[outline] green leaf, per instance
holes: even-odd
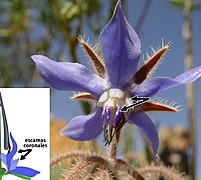
[[[73,19],[74,18],[79,15],[80,12],[79,7],[71,2],[66,2],[60,12],[61,18],[65,19],[63,20],[67,20],[69,21]]]
[[[178,9],[183,9],[184,7],[184,0],[170,0],[168,1],[170,5],[171,6]],[[201,7],[200,3],[194,2],[193,3],[192,7],[193,5],[193,9],[200,9]]]
[[[16,176],[22,179],[31,180],[31,178],[27,177],[21,175],[8,173],[3,173],[5,174],[0,174],[0,180],[2,180],[2,177],[7,175],[11,175]]]
[[[6,169],[4,168],[0,168],[0,176],[6,172]]]
[[[184,4],[183,0],[169,0],[169,4],[173,7],[181,9],[183,9],[184,5]]]
[[[23,179],[30,180],[31,180],[31,178],[24,176],[16,174],[13,174],[13,175]]]

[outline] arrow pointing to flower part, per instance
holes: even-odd
[[[20,153],[27,152],[23,155],[21,155],[20,160],[22,160],[27,159],[25,157],[33,150],[31,149],[27,149],[23,150],[21,149],[17,152]]]
[[[138,97],[136,94],[136,96],[129,98],[133,101],[137,101],[136,102],[140,100],[141,100],[140,103],[142,100],[143,103],[149,101],[150,99],[150,97]]]
[[[140,105],[150,100],[152,98],[148,97],[138,97],[137,95],[131,98],[132,101],[135,101],[135,103],[128,106],[124,105],[121,109],[120,111],[123,112],[127,112],[128,110],[129,109]]]

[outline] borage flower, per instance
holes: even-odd
[[[8,171],[4,173],[4,175],[9,174],[13,174],[23,178],[23,176],[28,177],[33,177],[39,173],[41,172],[35,170],[31,168],[21,166],[17,166],[19,159],[19,158],[14,160],[13,158],[17,151],[17,144],[13,137],[11,133],[10,132],[10,136],[12,143],[12,147],[13,145],[11,152],[10,152],[7,154],[2,153],[1,156],[1,160],[6,166],[7,170]]]
[[[106,144],[110,144],[115,134],[117,134],[125,123],[135,124],[144,132],[152,147],[155,156],[158,148],[158,135],[154,125],[151,120],[144,111],[177,111],[177,108],[153,102],[147,102],[131,109],[126,112],[122,112],[121,109],[124,105],[129,105],[133,102],[129,99],[134,96],[150,97],[158,93],[179,85],[192,82],[201,76],[201,66],[193,69],[182,74],[173,79],[166,77],[148,77],[168,48],[168,45],[163,47],[152,56],[141,68],[137,70],[138,63],[141,52],[141,45],[137,35],[133,28],[128,23],[123,14],[120,1],[118,1],[113,15],[111,19],[102,32],[100,36],[100,44],[102,52],[102,57],[98,56],[94,49],[89,46],[82,38],[79,39],[96,70],[96,74],[92,72],[84,66],[78,63],[62,62],[55,62],[44,56],[35,54],[32,58],[36,64],[38,70],[43,79],[52,87],[60,90],[77,91],[84,92],[78,94],[73,97],[75,99],[96,100],[96,106],[92,112],[88,115],[74,117],[61,132],[61,134],[74,140],[81,141],[90,140],[95,138],[103,131],[104,137]]]

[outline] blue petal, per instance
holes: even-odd
[[[141,51],[141,45],[137,35],[133,28],[132,28],[125,18],[123,14],[120,1],[118,1],[112,18],[103,30],[100,36],[100,43],[105,63],[106,71],[106,76],[107,80],[111,83],[111,87],[115,87],[117,88],[124,89],[132,79],[136,70],[138,63]]]
[[[75,91],[79,91],[91,93],[97,100],[102,93],[103,89],[104,80],[91,72],[91,71],[84,66],[80,64],[76,63],[63,62],[59,62],[53,61],[46,57],[41,55],[35,55],[31,57],[34,61],[36,64],[38,70],[43,79],[52,87],[56,89],[62,90]]]
[[[6,155],[7,161],[7,166],[8,170],[10,170],[11,164],[13,160],[13,156],[16,154],[17,150],[17,144],[13,137],[11,132],[10,131],[10,136],[12,143],[12,147],[13,145],[11,152]]]
[[[1,153],[1,161],[7,166],[7,159],[5,154],[3,153]],[[9,167],[7,167],[7,168],[8,168]]]
[[[155,155],[156,156],[159,144],[159,140],[157,131],[155,127],[155,126],[151,120],[143,111],[140,110],[134,113],[130,113],[132,114],[129,116],[129,122],[138,126],[145,134],[148,139],[148,140],[151,145],[153,152]]]
[[[26,167],[24,167],[18,166],[18,168],[17,166],[15,170],[8,171],[11,173],[21,175],[28,177],[33,177],[38,174],[40,173],[40,172],[30,168]]]
[[[132,96],[138,95],[139,96],[147,96],[149,97],[169,89],[183,84],[195,82],[194,81],[201,77],[201,66],[200,66],[185,72],[173,79],[166,77],[159,77],[147,79],[140,84],[141,85],[136,86],[132,92]]]
[[[179,82],[184,84],[187,83],[191,83],[195,81],[196,80],[201,77],[201,66],[199,66],[197,67],[192,69],[181,74],[174,79]]]
[[[88,115],[74,117],[60,133],[62,135],[74,140],[80,141],[91,140],[97,137],[102,131],[102,127],[100,119],[101,111],[102,113],[101,109],[97,108],[95,110]]]
[[[12,160],[11,163],[11,167],[10,165],[9,171],[16,169],[16,167],[18,163],[19,159],[15,159],[17,160]]]

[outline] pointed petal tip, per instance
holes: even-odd
[[[38,64],[36,63],[42,60],[42,59],[46,59],[47,57],[43,55],[32,55],[31,58],[34,62],[34,63]]]
[[[82,141],[76,138],[72,135],[71,134],[73,133],[69,133],[71,132],[67,130],[67,125],[62,129],[60,130],[59,135],[61,135],[63,137],[76,141]]]
[[[64,131],[65,127],[64,126],[64,128],[60,130],[59,135],[66,137],[65,134],[65,129]]]
[[[118,11],[119,9],[122,13],[122,9],[121,0],[118,0],[116,4],[115,11],[114,12]]]
[[[39,56],[41,55],[32,55],[31,58],[34,62],[35,62],[35,61],[38,57]]]
[[[137,69],[139,59],[141,52],[141,44],[137,34],[126,19],[123,12],[121,5],[121,1],[117,1],[117,3],[112,17],[108,23],[104,28],[100,35],[100,44],[102,52],[104,58],[106,74],[106,79],[110,82],[111,86],[119,88],[124,89],[131,80],[132,82],[132,77],[135,73]],[[122,76],[123,73],[126,76]]]
[[[79,141],[83,141],[81,137],[76,133],[75,134],[73,130],[69,125],[68,123],[64,128],[60,130],[59,134],[64,137],[68,138],[72,140]]]
[[[110,21],[112,21],[113,18],[117,18],[117,19],[121,18],[125,19],[126,23],[127,21],[125,18],[124,13],[122,7],[121,0],[118,0],[116,5],[114,9],[113,15]]]

